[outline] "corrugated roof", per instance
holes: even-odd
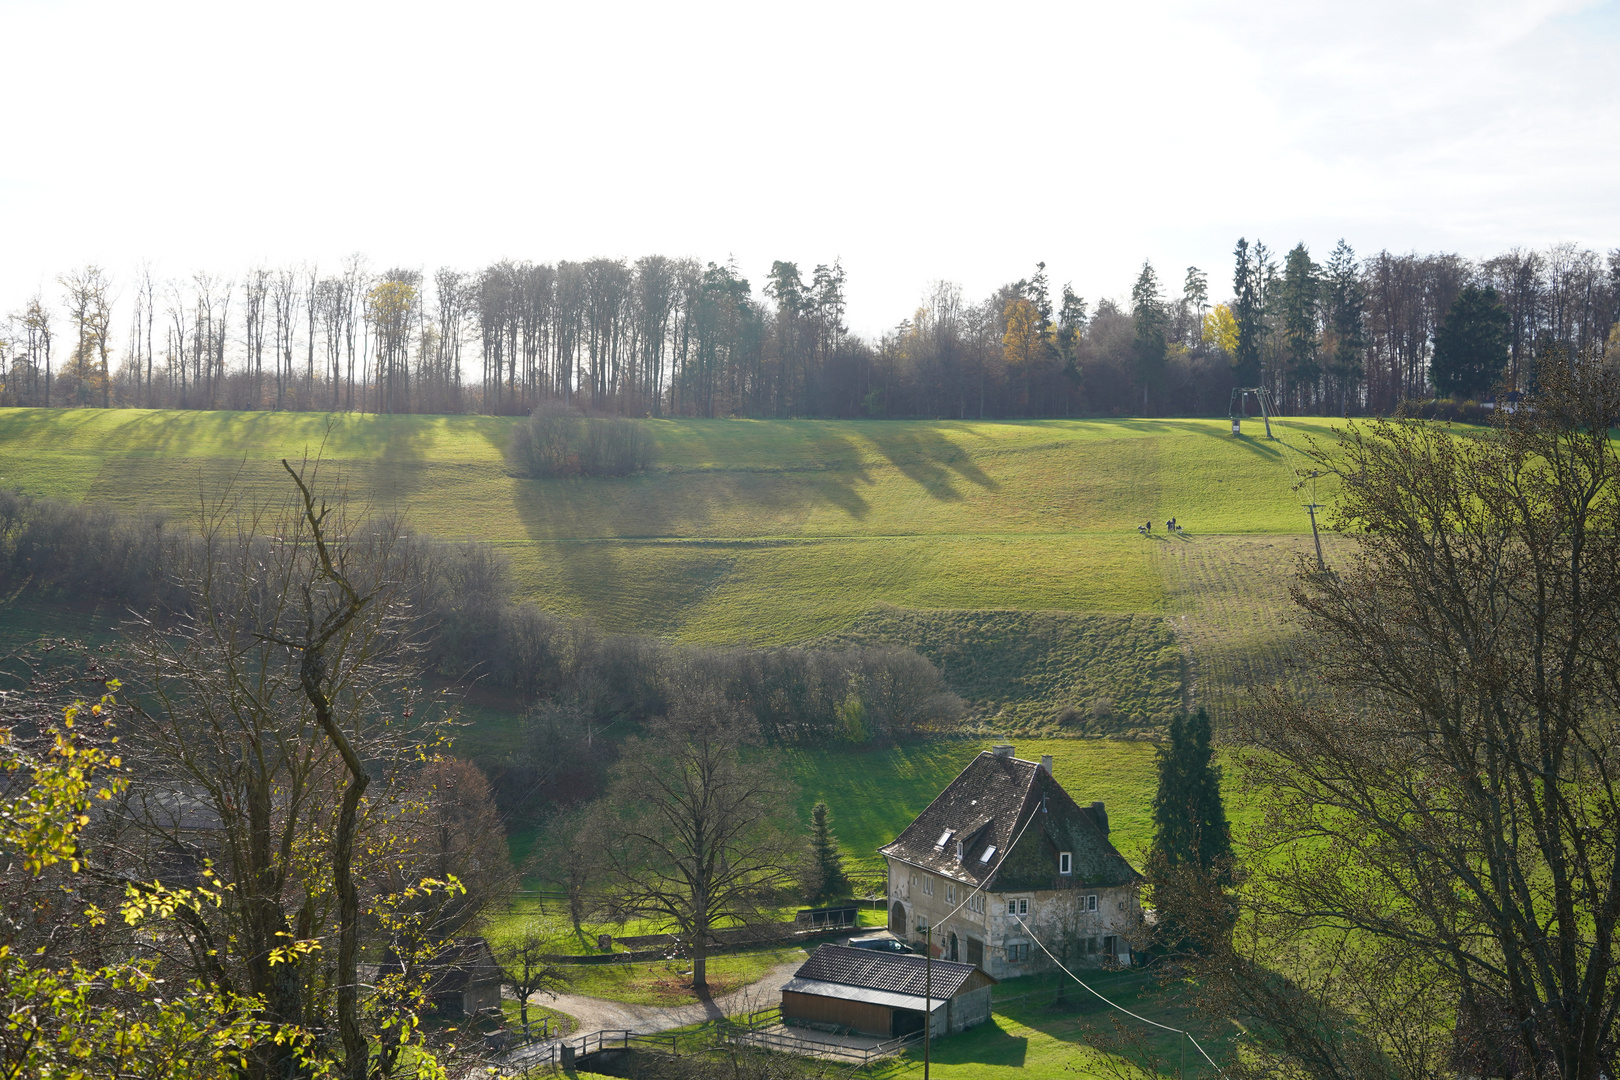
[[[930,1001],[924,997],[837,983],[794,977],[780,989],[785,992],[794,992],[824,997],[855,1001],[888,1007],[924,1011],[926,1003],[931,1005],[931,1012],[945,1007],[949,998],[936,996]]]
[[[821,945],[795,974],[795,978],[888,992],[919,998],[924,997],[925,979],[930,980],[933,997],[948,998],[957,993],[976,969],[974,965],[940,960],[933,960],[931,974],[925,970],[925,958],[917,955],[885,953],[834,945]]]

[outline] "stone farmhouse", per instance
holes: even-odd
[[[1130,938],[1143,921],[1138,892],[1142,878],[1110,843],[1108,818],[1102,801],[1080,807],[1053,778],[1051,756],[1038,763],[1015,758],[1013,746],[1003,745],[978,755],[894,841],[879,850],[888,862],[889,929],[899,937],[920,946],[931,926],[934,956],[975,965],[998,980],[1039,972],[1056,966],[1036,939],[1068,968],[1130,963]]]

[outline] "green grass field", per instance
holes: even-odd
[[[376,507],[404,510],[417,528],[446,539],[473,537],[498,545],[510,555],[516,592],[559,612],[590,615],[607,629],[713,642],[794,643],[846,628],[878,602],[903,607],[1167,614],[1173,607],[1160,550],[1222,534],[1300,534],[1307,525],[1292,487],[1291,446],[1329,429],[1324,420],[1289,421],[1278,442],[1230,438],[1221,422],[1200,420],[999,422],[649,421],[658,442],[658,464],[646,475],[619,479],[535,481],[506,475],[501,452],[513,420],[498,418],[72,410],[0,410],[0,484],[36,493],[185,515],[229,481],[248,496],[285,494],[278,458],[322,454],[330,477]],[[1164,537],[1161,523],[1177,515],[1189,531],[1180,541]],[[1137,535],[1136,526],[1152,517],[1158,530],[1152,540]]]

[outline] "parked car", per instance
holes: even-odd
[[[917,952],[904,942],[887,933],[852,938],[847,942],[848,947],[895,953],[912,953]]]

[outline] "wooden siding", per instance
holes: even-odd
[[[864,1033],[887,1037],[891,1035],[893,1011],[890,1007],[838,998],[826,997],[784,990],[782,994],[781,1011],[783,1018],[839,1025]]]

